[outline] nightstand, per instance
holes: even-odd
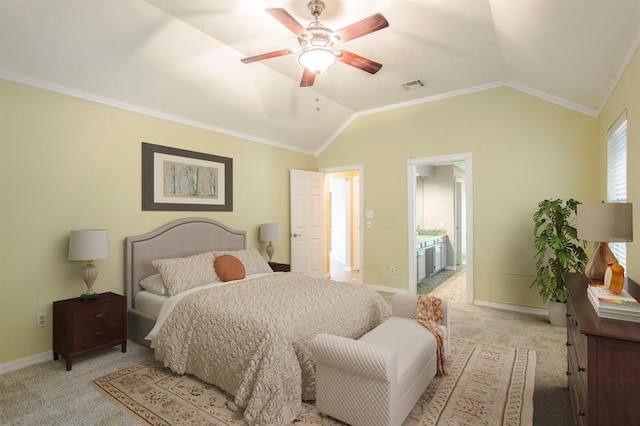
[[[274,272],[290,272],[291,269],[289,264],[277,263],[273,262],[269,262],[269,265]]]
[[[126,328],[126,297],[109,292],[100,294],[98,299],[86,301],[76,298],[53,302],[53,359],[58,360],[60,354],[66,359],[67,371],[71,370],[73,359],[80,355],[96,350],[117,345],[122,345],[122,353],[126,352],[127,333]]]

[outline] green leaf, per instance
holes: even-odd
[[[538,209],[533,215],[534,224],[533,228],[535,252],[536,277],[530,287],[537,286],[540,294],[545,303],[549,300],[565,302],[567,298],[567,292],[564,277],[564,272],[583,272],[588,259],[584,250],[585,242],[577,240],[577,230],[574,226],[576,216],[577,206],[581,203],[573,199],[564,201],[560,199],[549,199],[538,202]]]

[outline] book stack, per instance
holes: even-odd
[[[587,291],[588,297],[597,314],[601,317],[611,319],[640,322],[640,303],[630,295],[624,288],[619,295],[613,294],[602,285],[589,285]]]

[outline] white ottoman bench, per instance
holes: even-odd
[[[375,328],[357,340],[322,333],[313,339],[311,347],[316,361],[316,406],[320,412],[354,426],[401,425],[437,372],[437,343],[432,333],[416,321],[417,296],[397,294],[393,297],[392,316]],[[445,356],[449,354],[450,303],[444,302],[445,317],[441,326],[445,337]]]

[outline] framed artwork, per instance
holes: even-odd
[[[233,211],[232,159],[215,155],[196,152],[151,144],[142,142],[142,210],[165,211]]]

